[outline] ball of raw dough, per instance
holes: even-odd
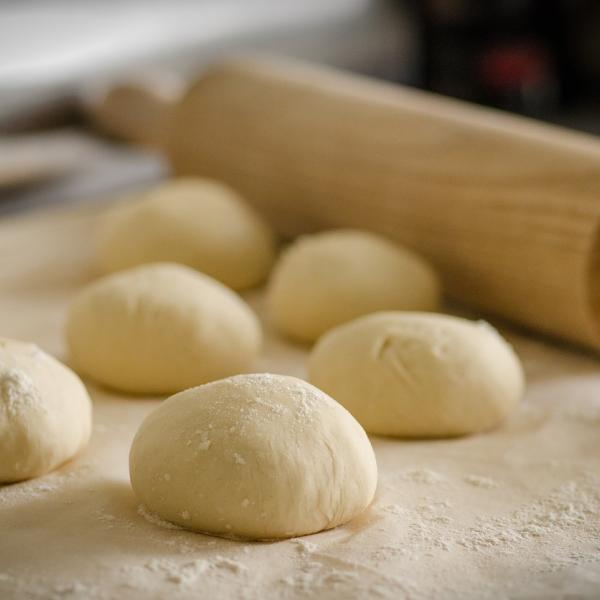
[[[167,520],[187,528],[216,535],[257,539],[275,539],[313,533],[343,524],[363,511],[373,499],[377,480],[377,468],[372,447],[363,429],[343,407],[315,387],[297,378],[270,374],[236,376],[182,392],[168,399],[146,418],[135,435],[130,454],[130,477],[136,496],[152,511]]]
[[[382,310],[436,310],[439,304],[440,286],[436,275],[432,269],[421,257],[385,238],[369,232],[350,230],[337,230],[301,237],[284,252],[274,268],[269,284],[267,299],[270,316],[277,329],[294,338],[305,341],[313,341],[332,327],[366,314]]]
[[[212,278],[181,265],[163,263],[143,266],[110,275],[89,285],[80,292],[70,308],[66,331],[71,357],[76,368],[102,384],[128,392],[156,394],[170,393],[249,369],[260,349],[262,338],[261,328],[255,315],[239,296]]]
[[[88,442],[91,430],[91,401],[83,384],[71,370],[32,344],[0,337],[0,482],[15,482],[42,475],[56,468],[76,455]]]
[[[275,256],[274,236],[269,227],[236,192],[223,184],[206,179],[176,179],[165,183],[140,195],[139,200],[118,207],[108,215],[100,232],[98,248],[100,267],[109,272],[154,262],[174,262],[184,264],[205,273],[234,289],[243,289],[260,283],[267,275]]]
[[[332,330],[317,343],[309,359],[309,380],[345,406],[370,433],[406,437],[456,436],[486,430],[500,423],[522,397],[524,381],[521,365],[510,345],[488,324],[445,315],[418,313],[386,312],[366,316]]]

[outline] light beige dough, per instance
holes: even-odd
[[[119,206],[107,215],[100,230],[98,244],[98,262],[103,271],[110,272],[130,268],[144,263],[161,262],[174,262],[183,264],[205,273],[234,289],[242,289],[254,286],[266,278],[275,256],[274,234],[266,223],[234,190],[219,182],[204,179],[182,178],[168,181],[140,195],[131,202]]]
[[[91,432],[92,410],[90,398],[80,379],[68,368],[33,344],[0,337],[0,482],[14,482],[40,476],[54,469],[75,456],[88,442]]]
[[[377,466],[371,445],[363,429],[347,410],[315,387],[295,377],[267,374],[252,374],[233,377],[184,391],[168,399],[146,418],[135,435],[130,454],[130,478],[136,495],[146,507],[168,521],[190,529],[222,536],[255,539],[287,538],[333,528],[348,521],[365,510],[373,499],[377,481]]]
[[[301,237],[284,252],[276,264],[269,282],[267,299],[270,318],[279,331],[295,339],[311,342],[333,327],[363,315],[382,310],[437,310],[440,297],[440,285],[435,272],[421,257],[383,237],[370,232],[353,230],[335,230]]]
[[[309,380],[345,406],[369,433],[405,437],[438,437],[455,436],[487,430],[499,424],[516,405],[523,394],[524,380],[520,361],[508,343],[488,324],[440,314],[385,312],[366,316],[336,328],[319,340],[309,358]]]
[[[262,337],[261,327],[254,313],[238,295],[215,280],[183,265],[159,263],[112,274],[85,287],[74,300],[69,310],[66,333],[71,358],[77,369],[105,386],[133,393],[167,394],[250,369],[261,347]]]

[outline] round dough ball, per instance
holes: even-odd
[[[517,403],[523,394],[524,379],[520,362],[509,344],[487,323],[470,321],[452,316],[421,313],[386,312],[366,316],[332,330],[317,343],[309,359],[309,380],[345,406],[369,433],[405,437],[435,437],[456,436],[486,430],[500,423]]]
[[[170,393],[249,369],[260,350],[262,335],[259,323],[253,312],[235,293],[211,278],[185,266],[165,263],[143,266],[108,276],[87,286],[76,298],[69,311],[66,332],[72,360],[77,369],[103,384],[126,392],[156,394]]]
[[[135,435],[130,454],[130,475],[133,488],[140,501],[164,519],[190,529],[222,536],[255,539],[277,539],[313,533],[343,524],[363,511],[372,502],[377,482],[377,466],[371,445],[363,429],[343,407],[318,389],[297,378],[270,374],[236,376],[182,392],[168,399],[146,418]]]
[[[436,310],[439,304],[440,286],[436,275],[432,269],[421,257],[385,238],[369,232],[350,230],[337,230],[301,237],[284,252],[274,268],[269,284],[267,302],[272,322],[281,332],[299,340],[314,341],[332,327],[366,314],[382,310]]]
[[[32,344],[0,337],[0,482],[6,483],[19,481],[39,476],[56,468],[76,455],[89,441],[92,415],[90,399],[82,382],[71,370]]]
[[[275,256],[274,236],[270,229],[254,210],[232,189],[215,181],[200,179],[174,179],[142,194],[137,201],[118,207],[108,215],[100,232],[98,248],[99,264],[104,271],[110,272],[153,262],[174,262],[186,265],[205,273],[234,289],[242,289],[256,285],[266,278]]]

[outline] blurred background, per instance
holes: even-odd
[[[174,0],[152,1],[130,0],[4,0],[0,5],[0,215],[55,203],[92,200],[164,177],[168,168],[160,152],[111,141],[95,115],[109,91],[124,81],[160,82],[161,93],[175,95],[220,57],[255,53],[285,55],[337,67],[530,116],[592,133],[600,133],[600,3],[596,0],[377,0]]]

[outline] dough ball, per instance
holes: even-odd
[[[274,237],[268,226],[235,191],[220,183],[202,179],[174,179],[142,194],[137,201],[118,207],[108,215],[99,236],[99,264],[103,270],[110,272],[153,262],[174,262],[184,264],[215,278],[233,289],[241,289],[253,286],[265,279],[274,259],[275,252]]]
[[[100,383],[126,392],[156,394],[170,393],[246,370],[251,366],[260,349],[262,336],[260,326],[254,313],[235,293],[211,278],[185,266],[165,263],[143,266],[110,275],[87,286],[77,297],[70,308],[66,331],[72,360],[76,367]]]
[[[487,323],[470,321],[452,316],[421,313],[386,312],[366,316],[332,330],[317,343],[309,359],[309,380],[340,402],[351,412],[369,433],[405,437],[435,437],[456,436],[486,430],[500,423],[517,403],[523,394],[524,380],[521,365],[510,345]]]
[[[19,481],[39,476],[56,468],[76,455],[88,442],[91,430],[91,401],[83,384],[71,370],[32,344],[0,337],[0,482],[6,483]]]
[[[277,539],[313,533],[343,524],[363,511],[373,499],[377,480],[377,468],[372,447],[363,429],[343,407],[318,389],[297,378],[270,374],[241,375],[184,391],[168,399],[146,418],[135,435],[130,454],[130,475],[133,488],[140,501],[164,519],[190,529],[222,536],[256,539]]]
[[[333,327],[363,315],[382,310],[436,310],[439,304],[440,288],[436,274],[422,258],[387,239],[369,232],[350,230],[337,230],[301,237],[285,251],[274,268],[269,284],[267,302],[272,321],[281,332],[299,340],[313,341]]]

